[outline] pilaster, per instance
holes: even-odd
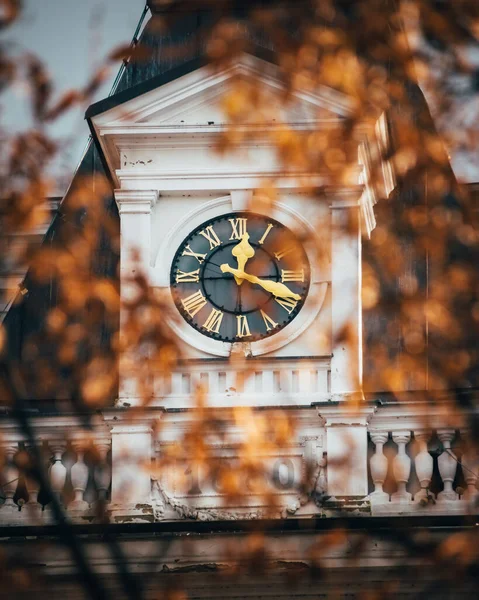
[[[122,510],[135,508],[148,514],[148,508],[151,504],[151,477],[150,470],[152,454],[152,431],[149,425],[135,424],[121,425],[113,427],[111,431],[112,447],[112,482],[111,499],[112,505],[121,506]]]
[[[355,392],[360,391],[362,378],[361,315],[361,244],[359,190],[352,190],[346,198],[334,197],[331,202],[332,228],[331,242],[332,312],[332,348],[331,371],[331,395]]]
[[[148,274],[151,257],[151,233],[152,225],[151,220],[152,210],[158,200],[158,190],[128,190],[116,189],[115,198],[118,206],[120,217],[121,245],[120,271],[121,297],[123,301],[134,293],[134,276],[140,273]],[[120,377],[119,396],[123,401],[127,401],[131,404],[136,395],[134,377],[129,371],[129,361],[127,356],[121,356],[120,361]],[[120,317],[120,329],[123,329],[126,318],[121,308]]]
[[[348,411],[339,404],[331,407],[318,407],[318,413],[324,420],[326,435],[328,482],[328,495],[336,497],[365,497],[368,492],[368,474],[367,470],[368,448],[367,428],[370,419],[375,411],[374,407],[366,406],[353,411]]]
[[[138,263],[146,270],[150,262],[151,236],[151,212],[158,199],[158,190],[115,190],[115,199],[119,209],[121,229],[121,278],[133,275]]]

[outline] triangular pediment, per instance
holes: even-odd
[[[93,117],[93,124],[100,134],[110,133],[116,128],[120,128],[125,134],[125,126],[131,127],[132,131],[141,130],[149,126],[154,127],[181,128],[190,126],[205,127],[227,125],[227,120],[223,107],[226,96],[232,93],[233,86],[239,82],[247,85],[260,86],[267,99],[267,109],[261,115],[259,120],[263,123],[271,122],[304,124],[345,118],[352,110],[350,99],[330,88],[320,87],[313,91],[295,92],[286,108],[282,99],[283,89],[278,66],[251,55],[245,53],[236,63],[221,70],[214,70],[206,65],[166,83],[136,96]],[[254,116],[250,121],[254,124]]]
[[[286,102],[280,66],[251,54],[243,54],[235,63],[218,70],[203,62],[191,64],[170,72],[92,106],[87,113],[116,187],[140,186],[144,189],[156,189],[158,185],[170,190],[215,189],[223,191],[233,185],[255,188],[263,178],[277,177],[279,172],[274,152],[274,137],[269,133],[276,128],[280,131],[285,127],[305,132],[333,128],[354,112],[354,101],[346,95],[324,86],[293,91]],[[239,122],[255,135],[244,136],[243,147],[249,150],[240,157],[219,159],[211,154],[215,146],[215,137],[230,126],[225,108],[228,102],[237,104],[242,112]],[[358,169],[350,173],[351,185],[364,184],[370,196],[367,205],[373,206],[376,193],[369,183],[367,168],[373,153],[378,154],[387,144],[387,128],[384,124],[373,134],[370,146],[365,134],[363,142],[358,139]],[[384,178],[384,192],[387,196],[396,184],[390,163],[383,164]],[[262,113],[249,100],[248,92],[253,89],[267,95],[267,100],[260,103]],[[322,185],[321,175],[311,173],[314,186]],[[260,148],[268,148],[269,156],[258,154]],[[374,219],[370,215],[368,231],[374,226]],[[251,119],[247,112],[251,105]]]

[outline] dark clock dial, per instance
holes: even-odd
[[[203,334],[220,341],[229,342],[249,342],[259,340],[278,332],[294,319],[301,309],[308,293],[310,281],[310,270],[307,258],[301,243],[289,229],[274,219],[248,212],[237,212],[216,217],[196,228],[183,242],[178,249],[173,260],[170,277],[173,299],[180,313],[188,323]]]

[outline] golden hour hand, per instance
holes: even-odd
[[[247,261],[255,255],[255,252],[253,248],[249,243],[249,233],[244,233],[239,243],[233,247],[232,251],[232,255],[236,258],[238,265],[238,269],[236,270],[243,272]],[[235,275],[235,280],[238,285],[242,285],[244,278],[240,278]]]
[[[236,280],[240,279],[242,280],[246,280],[254,284],[258,284],[264,289],[279,298],[292,298],[296,300],[301,300],[301,296],[293,292],[285,285],[279,282],[270,281],[261,279],[253,275],[247,273],[243,270],[233,268],[226,264],[222,264],[220,267],[222,272],[228,272],[234,275]]]

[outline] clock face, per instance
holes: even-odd
[[[216,340],[227,342],[253,342],[275,334],[292,321],[302,308],[309,290],[310,278],[310,268],[304,249],[295,235],[281,223],[265,216],[247,212],[235,212],[211,219],[192,231],[179,247],[173,260],[170,278],[173,298],[180,313],[187,322],[201,333]]]

